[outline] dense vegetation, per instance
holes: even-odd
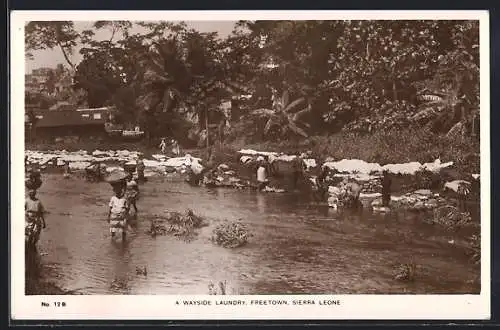
[[[189,28],[183,23],[159,22],[96,21],[92,30],[77,32],[71,22],[29,22],[26,27],[26,51],[59,47],[65,56],[72,71],[74,82],[73,88],[84,93],[79,96],[90,107],[116,105],[118,121],[131,124],[140,123],[151,138],[168,135],[184,140],[207,136],[205,129],[210,127],[209,143],[223,136],[227,143],[239,139],[243,144],[285,141],[298,144],[320,138],[311,136],[328,135],[346,130],[357,137],[368,134],[419,130],[424,133],[423,141],[432,140],[448,135],[448,140],[458,136],[469,146],[478,132],[479,100],[479,23],[474,21],[239,21],[232,34],[220,39],[216,33],[201,33]],[[72,63],[67,55],[72,53],[79,42],[83,59],[79,64]],[[94,30],[109,29],[112,36],[107,40],[95,40]],[[232,101],[230,116],[224,115],[223,101]],[[146,33],[131,33],[139,25]]]

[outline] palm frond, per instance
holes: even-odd
[[[285,102],[283,112],[290,112],[299,105],[305,101],[305,99],[304,98],[300,98],[294,101],[289,104],[286,104]]]
[[[289,104],[289,93],[286,89],[283,93],[282,97],[281,98],[281,103],[283,108]]]
[[[148,93],[138,98],[136,102],[137,106],[142,110],[148,111],[152,110],[154,111],[157,104],[161,101],[155,93],[151,92]]]
[[[411,118],[412,121],[419,121],[425,119],[429,119],[429,120],[434,117],[439,113],[434,107],[426,107],[426,108],[418,112],[414,115]]]
[[[273,116],[275,113],[275,111],[270,109],[262,108],[261,109],[257,109],[250,112],[252,115],[259,116]]]
[[[311,112],[312,110],[312,108],[310,104],[307,107],[295,113],[292,118],[294,122],[300,119],[300,117],[301,117]]]
[[[157,72],[150,68],[148,68],[144,74],[144,80],[148,83],[159,83],[166,84],[172,82],[171,78],[166,76],[162,73]]]
[[[264,128],[264,133],[265,135],[269,134],[270,131],[273,127],[274,126],[279,124],[275,116],[271,116],[266,123],[265,127]]]
[[[296,125],[293,121],[289,121],[287,125],[289,129],[293,131],[293,132],[306,138],[308,137],[308,134],[302,129]]]

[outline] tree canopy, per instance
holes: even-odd
[[[253,110],[266,109],[267,118],[261,128],[268,134],[272,127],[282,127],[280,138],[301,138],[317,132],[334,133],[342,129],[369,132],[374,130],[428,125],[438,132],[446,133],[458,123],[467,124],[478,114],[479,100],[479,21],[339,20],[335,21],[239,21],[229,36],[222,38],[215,33],[203,33],[189,28],[186,23],[156,22],[96,21],[90,30],[77,32],[72,22],[29,22],[26,26],[26,53],[40,49],[60,48],[69,65],[74,68],[74,88],[85,91],[89,106],[115,105],[126,122],[142,122],[150,133],[157,136],[175,130],[172,123],[187,118],[198,118],[197,130],[221,119],[220,103],[248,93],[253,97],[245,103],[242,120],[249,120],[258,126],[263,123]],[[68,58],[79,42],[82,61],[75,66]],[[109,29],[111,38],[99,41],[94,38],[94,30]],[[300,118],[287,110],[300,99]],[[142,26],[146,33],[132,33],[134,25]],[[285,96],[288,101],[277,108],[272,105]]]

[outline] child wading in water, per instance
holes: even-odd
[[[36,196],[36,189],[29,188],[28,197],[25,202],[25,255],[26,269],[30,275],[37,253],[37,244],[39,240],[42,229],[46,228],[46,225],[44,215],[45,210],[40,200]]]
[[[122,233],[122,240],[124,241],[126,237],[127,217],[130,207],[128,199],[124,196],[125,190],[124,184],[119,184],[117,185],[113,185],[113,189],[115,194],[111,199],[109,205],[108,222],[110,225],[110,230],[112,238],[114,238],[116,233]]]

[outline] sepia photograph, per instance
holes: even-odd
[[[440,306],[440,297],[476,299],[483,316],[489,314],[489,148],[489,58],[488,12],[457,12],[450,14],[379,13],[322,15],[245,15],[175,14],[120,13],[116,14],[19,12],[12,24],[12,42],[22,46],[12,46],[12,103],[11,112],[12,170],[11,265],[12,294],[35,302],[30,310],[40,318],[49,313],[69,313],[70,299],[96,299],[88,308],[95,311],[125,296],[173,296],[166,309],[178,309],[175,313],[193,313],[205,305],[204,313],[216,308],[223,314],[230,307],[247,316],[244,308],[265,309],[271,316],[278,307],[293,313],[317,309],[320,318],[331,316],[335,307],[353,309],[381,295],[395,300],[385,309],[404,311],[398,304],[423,295]],[[24,258],[21,233],[21,198],[24,202]],[[369,302],[372,318],[381,307]],[[24,131],[19,118],[24,106]]]

